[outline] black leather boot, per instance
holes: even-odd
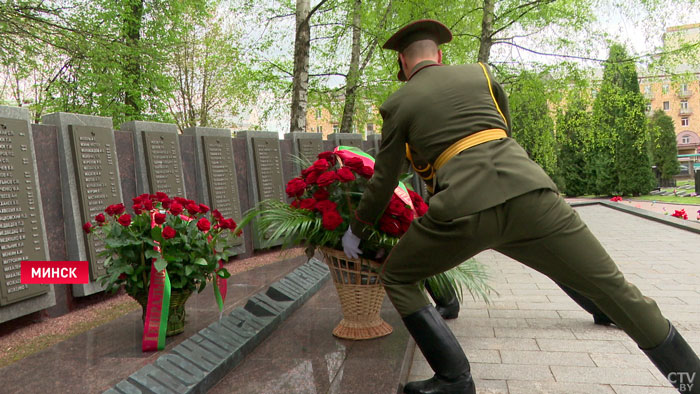
[[[458,317],[460,309],[460,305],[456,294],[451,287],[446,293],[448,294],[442,294],[442,297],[437,296],[430,286],[428,281],[425,282],[425,287],[430,296],[435,302],[435,307],[439,314],[445,319],[454,319]]]
[[[560,283],[555,282],[563,291],[583,309],[589,313],[593,315],[594,320],[594,324],[599,325],[608,326],[615,323],[603,312],[588,298],[584,296],[572,289]]]
[[[469,363],[459,343],[443,319],[432,305],[429,305],[403,318],[404,323],[431,367],[435,373],[434,377],[427,380],[407,383],[404,387],[404,393],[409,394],[476,394],[475,387],[471,376]]]
[[[700,360],[693,350],[679,333],[675,329],[669,321],[670,330],[667,337],[661,345],[651,349],[642,349],[659,370],[680,393],[687,394],[700,394]]]

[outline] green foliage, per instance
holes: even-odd
[[[590,189],[587,171],[586,133],[590,133],[591,125],[591,116],[587,109],[586,101],[579,99],[570,103],[565,113],[560,113],[557,122],[557,140],[559,148],[558,163],[561,182],[560,190],[570,197],[584,195]]]
[[[613,44],[610,50],[610,55],[605,64],[604,78],[593,106],[594,135],[596,143],[593,162],[597,185],[593,190],[599,194],[629,194],[636,195],[649,193],[654,183],[649,154],[649,139],[645,109],[646,103],[639,90],[635,65],[628,57],[624,48],[618,44]]]
[[[513,138],[522,146],[531,158],[541,166],[550,177],[554,177],[557,170],[555,142],[554,135],[554,123],[549,113],[545,84],[538,75],[524,70],[510,87],[511,92],[509,98],[512,123]]]
[[[677,158],[677,143],[674,123],[672,118],[659,108],[652,116],[649,123],[649,131],[651,142],[651,147],[653,162],[659,172],[662,179],[671,179],[680,171],[680,165]]]
[[[440,297],[446,294],[456,294],[460,302],[463,302],[463,289],[466,288],[474,300],[480,299],[488,303],[490,300],[490,293],[495,291],[488,283],[489,278],[484,266],[474,259],[470,259],[465,262],[457,266],[452,269],[429,278],[427,280],[436,296]]]

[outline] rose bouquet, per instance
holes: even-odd
[[[227,278],[231,275],[221,266],[220,261],[228,261],[231,247],[227,243],[225,234],[236,229],[236,223],[231,219],[224,218],[217,210],[211,211],[209,207],[181,197],[170,198],[164,192],[156,194],[143,194],[133,199],[132,214],[127,213],[124,204],[109,205],[105,211],[83,225],[84,231],[104,241],[105,249],[100,255],[105,258],[106,273],[98,279],[107,291],[114,292],[123,286],[127,294],[135,298],[147,295],[152,264],[158,272],[166,269],[172,289],[186,291],[203,290],[208,282],[216,277]]]

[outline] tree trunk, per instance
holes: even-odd
[[[290,132],[304,132],[306,128],[306,117],[308,98],[309,63],[310,41],[310,25],[309,21],[310,13],[310,0],[297,0],[296,5],[296,31],[294,51],[294,60],[293,83],[290,128]]]
[[[494,12],[495,0],[484,0],[482,23],[479,52],[477,60],[485,64],[488,62],[490,55],[490,51],[493,44],[494,16]]]
[[[127,81],[127,85],[125,88],[124,104],[126,105],[126,119],[132,119],[137,117],[141,114],[140,58],[139,60],[140,32],[144,11],[144,0],[125,0],[123,17],[122,36],[128,49],[125,58],[124,71]]]
[[[361,0],[354,0],[353,9],[353,30],[352,40],[351,57],[345,92],[345,98],[342,118],[340,130],[341,133],[352,133],[353,129],[353,121],[357,88],[359,80],[359,64],[360,56],[361,34],[360,23],[361,25]]]

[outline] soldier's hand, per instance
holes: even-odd
[[[349,227],[342,238],[342,244],[344,253],[349,257],[353,259],[357,259],[362,252],[363,251],[359,248],[359,244],[361,240],[360,238],[353,234]]]

